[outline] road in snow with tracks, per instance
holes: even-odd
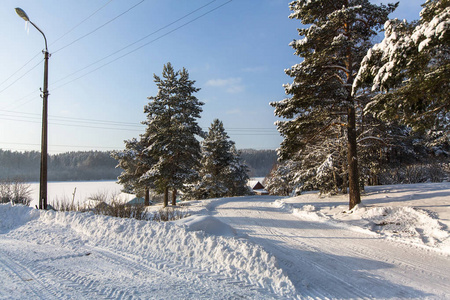
[[[301,297],[346,299],[365,298],[377,298],[381,299],[398,298],[421,298],[450,299],[450,257],[432,251],[380,238],[376,235],[353,231],[348,229],[336,227],[326,223],[304,221],[293,215],[277,208],[273,204],[275,197],[247,197],[230,200],[225,199],[211,202],[207,207],[212,215],[236,229],[239,234],[247,234],[250,240],[261,245],[269,252],[276,256],[282,269],[286,271]]]

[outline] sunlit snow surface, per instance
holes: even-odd
[[[351,210],[347,210],[346,196],[336,196],[332,197],[322,196],[316,193],[312,193],[293,198],[276,200],[272,205],[291,213],[300,219],[321,222],[326,222],[335,226],[357,231],[377,234],[382,237],[417,246],[429,247],[443,253],[450,254],[450,241],[449,237],[450,217],[450,183],[435,183],[433,184],[417,184],[367,187],[362,203]]]
[[[215,299],[303,299],[414,298],[445,299],[450,293],[450,250],[449,245],[450,183],[368,187],[362,204],[349,212],[345,196],[325,196],[311,193],[291,198],[267,196],[252,196],[187,202],[185,208],[192,216],[175,222],[159,223],[99,216],[89,213],[75,213],[45,212],[22,206],[0,205],[0,299]],[[103,183],[97,183],[100,190],[104,190]]]

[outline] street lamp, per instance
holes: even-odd
[[[47,46],[47,40],[44,33],[32,22],[30,20],[26,13],[20,8],[15,8],[16,13],[23,19],[28,22],[34,27],[43,35],[45,43],[45,49],[43,50],[44,56],[44,80],[42,92],[43,105],[42,122],[41,154],[40,175],[40,182],[39,205],[39,209],[47,209],[47,160],[48,152],[47,148],[48,140],[48,64],[49,54]]]

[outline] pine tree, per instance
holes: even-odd
[[[348,170],[349,202],[350,209],[360,202],[360,197],[357,150],[356,113],[358,101],[358,94],[352,94],[352,88],[354,77],[358,71],[360,62],[370,46],[370,39],[387,19],[387,15],[395,9],[396,5],[381,6],[373,5],[367,0],[337,0],[333,1],[323,0],[298,0],[290,3],[291,14],[290,18],[299,20],[310,27],[298,30],[303,39],[294,41],[290,44],[295,50],[295,54],[301,56],[305,60],[285,71],[288,75],[294,78],[293,83],[284,85],[286,94],[293,96],[270,104],[275,107],[275,115],[290,120],[278,122],[278,129],[284,137],[280,150],[281,159],[297,158],[306,154],[304,150],[309,145],[318,145],[318,141],[346,138],[346,150]]]
[[[146,147],[144,152],[155,161],[150,169],[141,177],[140,181],[153,182],[158,192],[164,192],[164,206],[168,206],[168,194],[170,188],[172,192],[172,205],[176,204],[175,196],[177,190],[184,190],[186,185],[194,181],[197,175],[196,170],[200,160],[200,143],[195,136],[202,136],[203,133],[196,120],[200,117],[202,103],[193,95],[200,90],[194,86],[195,81],[190,80],[188,71],[184,68],[176,73],[170,62],[163,67],[162,78],[154,74],[154,80],[158,88],[158,92],[156,96],[149,97],[150,102],[144,107],[144,111],[147,115],[147,120],[142,123],[147,125],[147,130],[143,137],[143,142]]]
[[[211,125],[208,133],[202,143],[202,153],[201,166],[199,172],[200,176],[199,181],[193,188],[189,197],[201,199],[241,195],[245,194],[247,190],[246,184],[248,180],[247,169],[241,162],[233,141],[231,141],[224,128],[223,123],[216,118]]]
[[[423,6],[419,21],[408,22],[395,19],[385,23],[385,36],[382,42],[370,49],[364,59],[355,84],[355,88],[367,84],[375,91],[379,92],[367,106],[366,110],[385,120],[395,119],[415,130],[432,130],[437,131],[438,140],[448,143],[448,135],[442,134],[442,130],[448,133],[450,122],[450,104],[448,100],[450,71],[450,0],[427,0]]]

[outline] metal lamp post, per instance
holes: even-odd
[[[42,92],[43,105],[42,122],[41,154],[40,175],[40,182],[39,205],[39,209],[47,209],[47,166],[48,146],[47,148],[48,140],[48,64],[49,54],[47,46],[47,40],[44,33],[32,22],[30,20],[26,13],[20,8],[15,8],[16,13],[23,19],[28,22],[34,27],[43,35],[45,43],[45,49],[43,50],[44,56],[44,80]]]

